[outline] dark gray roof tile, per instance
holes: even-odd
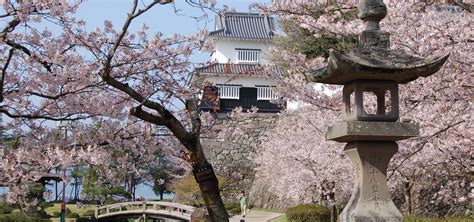
[[[275,66],[269,66],[254,64],[228,64],[216,63],[207,66],[195,69],[195,73],[207,75],[236,75],[259,76],[266,76],[272,71],[276,72],[283,75],[283,71]]]
[[[254,13],[236,13],[228,12],[221,15],[216,18],[216,30],[209,33],[209,37],[218,38],[245,39],[243,40],[272,40],[274,36],[275,28],[274,22],[274,18]]]

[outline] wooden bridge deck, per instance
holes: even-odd
[[[98,220],[103,219],[114,217],[132,215],[142,215],[143,217],[147,217],[151,215],[158,216],[165,218],[177,219],[182,220],[191,221],[191,214],[195,208],[190,206],[174,203],[169,202],[147,201],[137,201],[133,202],[127,202],[108,205],[96,208],[95,216]]]

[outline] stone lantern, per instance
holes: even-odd
[[[340,216],[340,222],[380,222],[384,221],[403,222],[403,217],[392,201],[387,187],[386,176],[388,164],[393,155],[398,151],[398,141],[419,135],[419,127],[417,123],[399,122],[398,84],[405,84],[420,77],[427,77],[437,72],[447,60],[449,54],[427,58],[422,58],[411,55],[402,50],[393,50],[389,48],[390,44],[388,33],[380,30],[379,23],[387,14],[386,6],[382,0],[359,0],[359,18],[364,21],[366,27],[359,37],[358,47],[345,54],[334,51],[330,52],[327,67],[322,70],[312,71],[305,74],[308,81],[331,84],[344,85],[343,94],[345,118],[343,122],[329,128],[325,138],[346,144],[344,151],[352,161],[356,172],[356,179],[351,198]],[[368,103],[372,103],[372,112],[366,110]],[[374,95],[373,100],[363,95]]]

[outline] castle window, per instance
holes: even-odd
[[[274,92],[273,89],[275,87],[265,86],[257,86],[257,100],[268,100],[277,99],[277,97]]]
[[[237,58],[239,63],[258,63],[259,57],[260,49],[244,49],[236,48],[237,54]]]
[[[240,90],[241,86],[239,85],[218,85],[219,89],[219,97],[222,99],[239,99],[240,97]]]

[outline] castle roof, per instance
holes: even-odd
[[[209,33],[208,37],[215,38],[223,38],[245,40],[272,40],[274,36],[275,29],[274,18],[265,15],[261,15],[257,13],[246,13],[226,12],[216,17],[216,30]]]
[[[218,76],[243,77],[253,77],[268,78],[270,77],[270,73],[275,72],[282,76],[284,74],[284,70],[283,70],[275,66],[264,65],[254,64],[234,64],[216,63],[210,65],[198,68],[194,70],[191,81],[199,85],[207,77],[214,76]]]
[[[198,68],[194,72],[201,75],[232,75],[255,76],[268,76],[269,72],[276,72],[282,75],[283,71],[275,66],[262,65],[256,64],[234,64],[217,63]]]

